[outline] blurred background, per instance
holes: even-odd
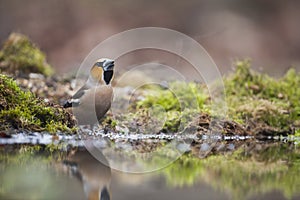
[[[283,74],[291,65],[300,70],[300,1],[262,0],[228,0],[224,1],[216,0],[190,0],[186,1],[172,0],[125,0],[119,1],[97,0],[45,0],[41,1],[35,0],[28,0],[24,1],[18,0],[0,0],[0,40],[2,44],[13,30],[27,35],[47,54],[48,62],[60,73],[66,73],[77,70],[85,57],[97,44],[112,35],[133,28],[149,26],[163,27],[173,29],[186,34],[196,40],[206,49],[223,73],[231,69],[232,63],[236,58],[251,58],[255,69],[262,69],[272,75],[278,76]]]

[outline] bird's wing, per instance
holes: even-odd
[[[91,89],[87,86],[85,85],[81,87],[72,97],[72,99],[80,99],[85,93],[88,89]]]
[[[69,101],[68,99],[64,104],[64,108],[73,107],[79,106],[80,104],[80,98],[85,94],[88,89],[91,89],[86,85],[85,85],[79,89],[72,97]]]

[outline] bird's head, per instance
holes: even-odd
[[[92,76],[93,80],[95,80],[99,82],[103,82],[108,85],[111,83],[113,77],[114,61],[114,60],[106,58],[102,58],[97,60],[91,70],[91,74],[90,75]]]
[[[105,71],[103,72],[108,71],[112,71],[114,67],[114,60],[113,60],[106,58],[100,58],[102,59],[97,60],[95,64],[96,66],[100,67]]]

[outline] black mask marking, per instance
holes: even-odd
[[[110,195],[106,186],[102,189],[101,193],[100,200],[110,200]]]
[[[112,70],[110,71],[104,71],[104,80],[107,85],[109,84],[113,76],[113,71]]]

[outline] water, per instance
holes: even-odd
[[[173,137],[167,135],[158,137],[154,135],[130,136],[106,134],[100,132],[96,134],[89,133],[85,136],[67,136],[62,134],[54,137],[48,134],[32,133],[29,137],[21,133],[15,135],[11,138],[0,138],[0,199],[99,199],[100,195],[104,199],[124,200],[139,199],[147,200],[158,199],[225,199],[300,199],[300,151],[295,142],[285,138],[266,138],[262,141],[251,137],[219,137],[203,136],[199,138],[193,138],[195,142],[193,144],[177,142],[176,149],[184,154],[167,166],[155,171],[146,173],[126,173],[115,169],[111,164],[111,150],[108,154],[107,148],[117,152],[146,151],[151,144],[170,143]],[[141,159],[119,160],[118,167],[127,170],[142,165],[160,165],[162,161],[156,157],[153,163]],[[97,159],[86,148],[86,142],[92,138],[95,144],[94,148],[101,149],[101,154],[98,150]],[[148,141],[147,145],[141,142],[140,137]],[[192,138],[180,138],[185,141]],[[131,159],[135,154],[130,154]],[[121,158],[117,157],[113,158],[117,160]],[[144,149],[139,147],[144,145]]]

